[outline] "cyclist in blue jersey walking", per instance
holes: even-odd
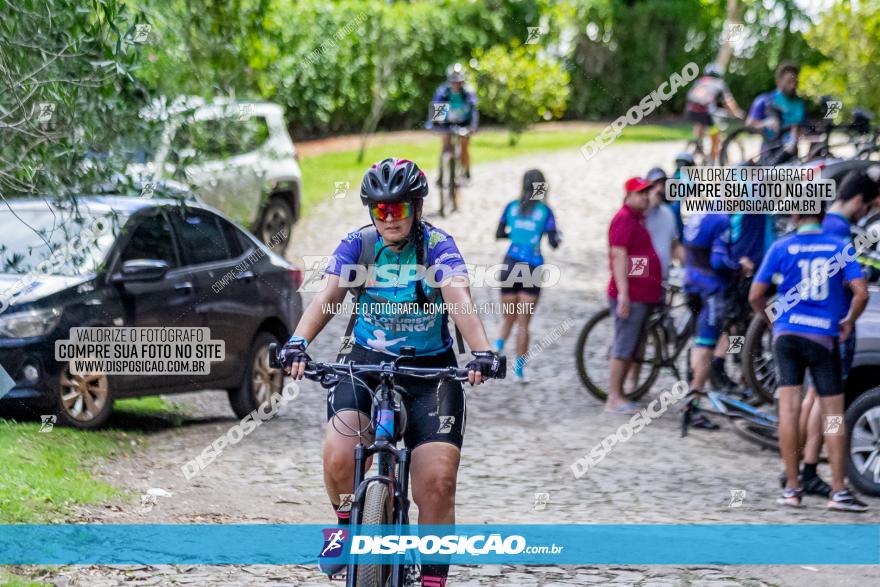
[[[499,222],[496,232],[497,239],[509,238],[511,242],[504,260],[505,270],[501,273],[503,321],[500,334],[496,342],[496,351],[500,353],[515,323],[518,329],[516,343],[517,359],[514,364],[514,379],[519,382],[525,382],[524,370],[529,342],[529,325],[540,294],[540,280],[539,273],[543,260],[540,248],[542,238],[546,233],[550,247],[557,248],[561,241],[561,235],[557,227],[554,214],[546,203],[547,183],[541,171],[533,168],[524,174],[520,198],[507,204]]]
[[[821,223],[825,213],[814,215],[792,215],[798,228],[796,233],[779,240],[770,248],[755,276],[749,295],[749,301],[756,312],[764,315],[767,307],[766,294],[775,274],[783,277],[778,286],[779,296],[771,309],[773,326],[773,349],[777,370],[779,426],[779,446],[788,480],[779,504],[801,508],[803,492],[799,478],[799,454],[798,423],[805,372],[809,371],[818,395],[821,412],[825,420],[825,439],[832,471],[832,491],[827,506],[829,510],[863,512],[868,508],[845,485],[846,437],[839,343],[850,337],[856,321],[866,306],[868,297],[866,280],[848,242],[824,230]],[[852,292],[852,301],[847,305],[844,288],[847,283]]]
[[[337,247],[325,274],[326,284],[305,311],[293,335],[281,351],[282,363],[294,379],[302,379],[309,356],[305,351],[331,318],[349,290],[345,284],[354,282],[358,267],[376,266],[375,277],[353,290],[358,305],[349,362],[376,363],[395,358],[403,346],[415,347],[416,358],[406,364],[418,367],[457,366],[446,315],[439,302],[451,305],[454,322],[473,351],[473,359],[466,364],[472,386],[503,373],[500,356],[493,352],[478,314],[454,309],[472,306],[465,263],[451,235],[421,220],[422,203],[428,192],[427,178],[417,165],[409,160],[388,158],[372,166],[362,178],[361,197],[373,223],[348,234]],[[439,387],[414,377],[398,376],[397,381],[411,394],[402,398],[409,418],[403,441],[412,450],[411,467],[412,496],[419,509],[419,524],[453,524],[457,473],[466,421],[465,395],[459,382],[447,382]],[[359,429],[370,442],[371,395],[367,386],[344,379],[329,394],[323,457],[325,487],[340,524],[349,524],[348,512],[339,510],[341,495],[350,494],[353,488],[354,454]],[[445,585],[449,564],[423,565],[422,584],[432,587]],[[330,575],[341,571],[345,565],[322,563],[322,569]],[[378,381],[363,376],[364,381],[374,386]],[[429,268],[419,275],[419,267]]]
[[[699,408],[699,398],[713,368],[713,360],[722,332],[725,309],[725,291],[734,277],[739,275],[750,276],[755,267],[746,256],[735,258],[731,256],[729,246],[730,218],[724,214],[696,214],[689,215],[684,227],[683,240],[685,251],[685,291],[692,296],[698,297],[700,309],[697,322],[697,331],[691,357],[692,378],[690,384],[692,407]],[[711,430],[719,428],[703,412],[696,411],[691,414],[690,426]],[[714,368],[723,367],[723,353],[721,357],[715,356]]]

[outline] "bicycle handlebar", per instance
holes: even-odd
[[[327,378],[337,375],[342,375],[372,373],[385,373],[393,375],[399,375],[412,376],[424,379],[441,381],[448,380],[466,381],[468,377],[468,369],[453,367],[444,367],[434,368],[401,366],[396,362],[409,357],[400,357],[396,360],[374,364],[340,363],[307,362],[304,376],[309,379],[320,382],[326,382]],[[270,343],[269,348],[269,366],[273,369],[281,369],[282,365],[279,359],[277,343]]]
[[[432,125],[429,130],[433,132],[447,134],[456,135],[461,137],[468,136],[471,132],[469,127],[458,125]]]

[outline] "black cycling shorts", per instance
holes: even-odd
[[[714,121],[710,113],[706,112],[689,111],[685,114],[688,121],[701,124],[707,127],[714,127]]]
[[[438,387],[437,382],[406,376],[395,376],[395,383],[407,390],[408,394],[402,396],[407,415],[407,422],[404,438],[405,445],[411,449],[426,442],[446,442],[461,448],[466,421],[466,403],[464,391],[459,381],[445,381]],[[372,397],[369,390],[356,379],[354,389],[350,378],[343,376],[341,382],[331,390],[328,397],[327,420],[331,420],[335,413],[344,410],[356,410],[370,416],[372,404]],[[437,355],[418,357],[405,363],[407,367],[437,367],[458,366],[454,350],[450,349]],[[348,357],[349,362],[374,364],[392,360],[391,356],[355,345]],[[376,374],[359,375],[374,390],[380,380]],[[354,433],[341,426],[340,431],[344,433]]]
[[[508,285],[502,285],[501,290],[502,294],[514,294],[522,292],[536,297],[540,296],[541,288],[537,283],[540,278],[540,270],[535,266],[522,261],[517,261],[507,256],[503,262],[504,268],[500,273],[498,280],[501,284],[506,284],[512,277],[512,281]]]
[[[752,281],[752,278],[739,277],[731,281],[725,290],[724,330],[730,331],[731,327],[737,326],[737,334],[745,334],[753,315],[753,311],[748,300],[748,296]]]
[[[777,386],[802,386],[808,368],[819,396],[827,397],[843,393],[840,352],[836,338],[831,350],[814,341],[800,336],[784,334],[777,337],[773,344],[774,356],[777,372]]]

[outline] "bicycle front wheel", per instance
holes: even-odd
[[[746,419],[738,419],[733,421],[733,429],[736,434],[742,438],[765,449],[774,450],[778,450],[778,437],[777,430],[771,427],[753,422]]]
[[[440,181],[438,182],[439,204],[439,213],[441,217],[445,217],[446,212],[445,207],[446,194],[447,186],[453,182],[455,178],[452,178],[450,169],[452,157],[448,152],[441,153],[440,170]]]
[[[593,316],[582,329],[576,345],[576,360],[578,373],[583,384],[592,395],[603,402],[607,399],[609,384],[609,372],[613,341],[614,322],[609,309],[604,309]],[[657,378],[660,368],[660,337],[656,329],[652,328],[645,331],[636,353],[636,357],[632,362],[624,380],[623,393],[627,400],[634,401],[646,394]]]
[[[381,482],[374,482],[368,486],[365,497],[363,514],[361,524],[366,525],[387,525],[392,523],[392,509],[386,484]],[[370,564],[370,555],[360,555],[357,570],[357,587],[385,587],[387,581],[391,574],[391,565]],[[365,559],[366,563],[360,562]]]

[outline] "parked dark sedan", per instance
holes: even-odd
[[[0,372],[0,405],[43,410],[36,413],[55,413],[60,423],[89,430],[100,426],[108,420],[114,399],[209,389],[226,389],[235,415],[243,418],[281,388],[281,375],[268,369],[268,344],[285,341],[301,316],[301,272],[269,248],[211,208],[172,200],[119,197],[78,197],[76,209],[48,199],[16,200],[0,211],[0,363],[8,376]],[[75,374],[70,362],[56,360],[56,341],[69,339],[74,327],[209,327],[211,339],[225,343],[225,360],[212,362],[209,374],[95,373]]]

